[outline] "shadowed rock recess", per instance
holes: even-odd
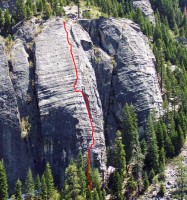
[[[85,103],[81,94],[75,92],[73,86],[75,79],[75,72],[68,45],[62,19],[52,19],[44,23],[33,20],[19,27],[15,35],[15,40],[10,52],[5,51],[4,43],[0,39],[0,130],[1,138],[0,143],[3,148],[0,149],[0,158],[5,158],[5,163],[8,167],[8,180],[13,184],[18,177],[23,178],[29,165],[35,174],[42,173],[43,163],[50,161],[56,184],[62,185],[64,178],[64,171],[71,159],[75,158],[79,150],[83,152],[86,159],[88,149],[91,143],[91,129]],[[134,104],[138,113],[139,125],[142,125],[151,109],[155,109],[159,116],[162,112],[162,100],[154,65],[155,58],[149,46],[147,38],[143,35],[138,26],[129,20],[118,20],[101,18],[93,21],[85,20],[80,20],[78,24],[72,21],[67,21],[67,27],[69,34],[69,38],[73,46],[73,51],[78,70],[78,80],[77,89],[82,89],[88,97],[95,130],[95,144],[91,152],[91,166],[98,167],[102,171],[106,171],[106,147],[105,140],[112,145],[116,130],[120,127],[122,107],[127,103]]]

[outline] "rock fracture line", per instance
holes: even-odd
[[[94,129],[92,117],[90,110],[89,103],[89,101],[87,97],[83,91],[84,90],[78,90],[76,87],[78,80],[78,70],[73,53],[72,49],[72,45],[70,41],[69,40],[69,36],[66,26],[66,22],[64,22],[64,29],[66,33],[66,36],[67,42],[70,48],[70,52],[74,67],[76,77],[75,81],[73,85],[74,91],[77,93],[81,93],[82,97],[83,97],[85,102],[88,115],[90,123],[90,124],[92,131],[92,141],[91,145],[90,145],[88,150],[87,171],[86,171],[88,182],[88,188],[91,189],[92,187],[92,183],[90,175],[90,165],[91,167],[90,160],[91,160],[90,158],[91,150],[94,145]]]

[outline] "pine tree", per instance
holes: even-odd
[[[35,181],[35,190],[39,191],[40,193],[41,189],[41,183],[39,175],[37,175]]]
[[[97,193],[99,197],[99,199],[102,199],[101,183],[100,175],[98,169],[93,169],[91,172],[92,186],[95,190],[96,188]]]
[[[87,181],[86,176],[84,169],[84,163],[83,156],[81,152],[79,152],[77,160],[78,176],[80,179],[79,183],[81,187],[81,196],[83,196],[83,198],[86,194],[86,179]]]
[[[122,142],[121,132],[119,130],[116,134],[117,136],[115,140],[114,147],[114,166],[119,173],[123,178],[126,174],[126,156],[123,143]]]
[[[37,10],[39,12],[43,12],[43,1],[42,0],[38,0],[36,4]]]
[[[47,187],[47,195],[50,200],[51,197],[52,199],[55,191],[55,190],[53,177],[51,169],[49,163],[46,164],[46,165],[44,174]]]
[[[96,190],[93,192],[93,199],[96,200],[100,200],[99,196]]]
[[[159,152],[159,156],[160,170],[158,171],[163,172],[165,168],[165,151],[163,147],[162,147],[160,151]]]
[[[15,185],[14,191],[15,195],[15,200],[22,200],[22,182],[18,179]]]
[[[148,120],[146,124],[145,138],[147,143],[147,154],[145,160],[146,165],[149,169],[153,168],[154,171],[158,172],[159,170],[159,158],[157,142],[154,127],[152,117],[153,116],[149,115]]]
[[[33,16],[33,12],[31,8],[28,6],[26,8],[26,15],[27,19],[29,19]]]
[[[149,173],[149,182],[152,183],[153,179],[155,176],[155,172],[153,168],[152,168]]]
[[[8,198],[8,185],[6,172],[4,164],[4,163],[3,159],[1,162],[0,160],[0,199],[3,200],[7,200]]]
[[[6,9],[4,12],[4,17],[5,21],[4,26],[7,30],[10,28],[11,24],[11,16],[8,10]]]
[[[175,155],[175,150],[170,137],[167,133],[165,140],[165,145],[166,157],[171,158]]]
[[[52,14],[52,9],[49,3],[47,2],[45,2],[44,6],[44,10],[46,14],[47,17],[50,18]]]
[[[159,149],[162,149],[160,148],[164,147],[164,136],[162,126],[163,128],[162,124],[164,124],[159,121],[156,126],[156,130],[155,133],[156,131],[156,136]]]
[[[165,187],[163,183],[160,184],[159,196],[164,197],[165,193]]]
[[[83,169],[84,165],[83,155],[82,155],[81,151],[79,151],[77,159],[77,168],[79,168]]]
[[[25,19],[26,15],[26,8],[24,0],[16,0],[16,16],[18,20],[22,20]]]
[[[88,189],[87,188],[86,196],[86,200],[89,199],[90,200],[94,200],[93,195],[93,191]],[[63,200],[65,199],[60,199]]]
[[[143,176],[143,180],[144,190],[145,192],[147,190],[149,186],[149,182],[148,177],[146,171]]]
[[[34,193],[34,188],[35,190],[34,186],[34,182],[31,169],[29,167],[28,173],[27,171],[27,175],[25,181],[25,188],[24,186],[25,189],[24,190],[27,195],[28,195],[29,199],[33,199]]]
[[[5,19],[4,21],[4,17],[1,7],[0,9],[0,28],[3,28],[4,27]]]
[[[41,182],[41,192],[42,200],[47,200],[48,199],[47,196],[47,186],[46,182],[45,177],[46,176],[42,175]]]
[[[185,139],[184,138],[184,134],[181,127],[179,126],[181,125],[179,125],[177,137],[177,142],[176,146],[177,144],[176,149],[177,152],[176,153],[178,154],[183,146],[184,144]]]
[[[123,198],[123,177],[121,176],[119,172],[114,172],[112,181],[113,185],[113,186],[112,188],[114,197],[116,197],[116,199],[122,200]]]
[[[67,169],[66,170],[66,175],[67,179],[65,181],[62,191],[61,196],[61,200],[68,199],[77,199],[81,197],[81,187],[79,183],[80,183],[80,180],[78,176],[78,170],[75,164],[76,163],[70,163]]]
[[[132,191],[133,193],[136,189],[137,187],[137,182],[135,181],[133,176],[130,176],[130,177],[127,183],[128,193],[131,194],[132,194]]]
[[[123,110],[123,139],[125,146],[126,156],[127,160],[127,164],[134,163],[138,162],[141,163],[140,159],[141,153],[140,145],[139,141],[139,137],[137,119],[137,115],[136,115],[134,107],[131,105],[126,104]]]

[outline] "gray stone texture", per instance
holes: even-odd
[[[80,92],[78,93],[74,91],[73,85],[76,79],[74,66],[70,55],[69,46],[67,42],[66,35],[63,25],[63,20],[51,21],[45,24],[45,27],[41,34],[35,39],[35,54],[36,68],[38,104],[40,112],[42,137],[44,141],[44,153],[47,160],[50,160],[54,169],[58,169],[62,175],[68,162],[77,154],[78,149],[82,150],[86,156],[89,147],[92,141],[92,133],[87,111],[85,101]],[[72,22],[67,23],[69,38],[73,46],[73,52],[78,71],[78,82],[76,88],[78,90],[83,90],[89,100],[89,106],[91,111],[95,133],[94,131],[95,144],[91,152],[92,166],[97,166],[101,169],[105,170],[106,158],[105,141],[103,127],[103,115],[101,103],[99,96],[95,74],[91,64],[89,52],[92,47],[92,42],[88,34],[78,25]],[[57,170],[53,170],[58,174],[60,173]]]
[[[0,129],[1,141],[0,158],[4,158],[7,168],[9,181],[13,184],[18,177],[23,178],[29,165],[33,170],[34,174],[42,172],[44,164],[49,161],[53,170],[55,181],[58,185],[63,185],[65,169],[72,158],[75,158],[79,150],[83,152],[85,157],[92,141],[91,134],[91,128],[86,107],[85,101],[81,94],[74,91],[73,85],[75,81],[75,72],[63,24],[63,18],[53,19],[44,22],[34,18],[29,22],[25,22],[14,30],[15,40],[10,52],[5,52],[4,43],[0,40]],[[148,40],[142,33],[138,25],[127,19],[109,19],[101,18],[96,20],[80,20],[79,23],[69,20],[67,24],[69,39],[73,46],[73,52],[78,70],[77,90],[83,90],[89,100],[89,106],[92,115],[95,132],[95,144],[91,152],[91,164],[95,167],[99,167],[102,172],[106,169],[106,147],[105,140],[112,144],[115,137],[116,130],[121,127],[121,111],[126,102],[134,104],[138,113],[139,126],[143,124],[151,109],[155,109],[158,116],[162,113],[162,100],[155,68],[155,58],[149,46]],[[9,63],[7,57],[10,57]]]
[[[8,173],[8,179],[10,182],[10,188],[14,183],[18,177],[23,178],[28,168],[28,158],[26,144],[21,137],[20,120],[17,101],[14,88],[11,79],[11,70],[9,67],[6,53],[5,52],[5,47],[2,38],[0,38],[0,139],[0,159],[3,158],[6,165],[6,169]]]
[[[6,9],[10,9],[10,10],[14,8],[16,3],[16,0],[0,0],[0,8],[4,9],[2,10]]]
[[[138,25],[127,19],[121,19],[117,20],[113,19],[100,18],[100,19],[91,21],[87,20],[80,20],[80,24],[88,31],[92,39],[98,47],[100,47],[112,58],[112,62],[114,66],[112,76],[109,100],[110,100],[109,106],[107,112],[107,116],[105,119],[106,130],[109,141],[114,141],[115,133],[120,126],[122,109],[126,103],[131,103],[135,106],[138,116],[139,126],[141,126],[145,121],[149,113],[149,111],[155,109],[158,117],[162,112],[162,99],[155,68],[155,58],[149,46],[149,43],[147,37],[143,35]],[[106,76],[107,75],[103,74],[103,82]],[[101,102],[105,105],[108,102]],[[102,92],[100,96],[104,95]]]
[[[147,17],[150,21],[151,22],[154,24],[155,24],[155,19],[154,12],[152,8],[149,0],[137,0],[133,1],[133,7],[135,8],[139,8],[143,13],[145,17]]]

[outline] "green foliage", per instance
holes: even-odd
[[[148,120],[146,124],[145,138],[147,143],[147,153],[145,158],[145,162],[146,166],[150,169],[152,169],[156,172],[160,171],[159,170],[159,158],[157,142],[155,133],[154,129],[153,120],[151,115],[149,115]]]
[[[76,165],[74,164],[76,163],[71,163],[66,170],[66,176],[67,178],[64,184],[62,192],[61,197],[62,200],[65,199],[78,199],[81,195],[81,187],[79,183],[80,183],[80,178],[78,176],[78,170]]]
[[[102,200],[103,196],[103,191],[100,189],[102,188],[100,175],[98,169],[96,168],[97,169],[93,169],[91,173],[92,182],[92,186],[96,192],[95,196],[96,195],[97,196],[98,194],[99,199],[100,199]]]
[[[155,178],[155,173],[154,169],[151,169],[149,173],[149,182],[152,183],[154,176]]]
[[[126,104],[124,107],[123,112],[123,143],[125,144],[125,148],[127,165],[129,165],[132,170],[133,179],[134,177],[136,180],[140,180],[142,175],[143,160],[142,159],[141,149],[139,139],[138,125],[137,121],[137,117],[134,106]]]
[[[8,198],[8,185],[6,172],[3,160],[1,160],[0,163],[0,199],[3,200],[7,200]]]
[[[177,188],[176,188],[178,195],[179,193],[180,199],[186,199],[186,195],[185,195],[187,191],[186,188],[187,190],[187,169],[186,165],[185,165],[181,162],[178,163],[177,174],[177,178],[176,183],[177,181]]]
[[[52,173],[49,163],[46,164],[44,175],[45,179],[45,180],[47,191],[47,195],[48,199],[53,198],[55,191],[54,182]]]
[[[50,18],[52,14],[52,10],[51,5],[47,2],[45,2],[44,5],[44,13],[45,13],[47,18]]]
[[[96,200],[100,200],[99,196],[96,190],[95,192],[94,190],[93,195],[93,199]]]
[[[23,0],[16,0],[16,14],[17,20],[22,20],[26,18],[27,13],[27,9],[25,5],[25,1]]]
[[[137,118],[134,107],[131,105],[126,104],[123,110],[123,142],[125,145],[126,156],[127,160],[127,164],[137,162],[135,161],[139,161],[139,158],[141,153],[139,139],[138,126],[137,122]]]
[[[164,184],[162,182],[160,185],[159,196],[164,197],[165,193],[165,189],[166,191]]]
[[[14,192],[15,196],[15,200],[22,200],[22,182],[18,179],[15,185]]]
[[[146,171],[143,176],[143,181],[144,191],[146,191],[147,190],[149,186],[149,182],[148,177]]]
[[[6,9],[4,12],[4,19],[5,21],[4,26],[6,30],[9,30],[11,25],[11,16],[8,10]]]
[[[113,182],[112,188],[114,197],[116,197],[116,199],[123,199],[123,178],[120,174],[119,172],[115,172],[113,176],[112,182]]]
[[[122,142],[121,132],[119,130],[116,134],[117,136],[115,140],[114,147],[114,157],[113,161],[114,166],[122,178],[123,177],[126,175],[126,156],[123,143]]]
[[[137,182],[134,180],[133,176],[131,176],[127,183],[127,187],[130,194],[131,193],[136,190],[137,186]]]
[[[83,12],[83,18],[91,19],[91,15],[90,11],[87,11]]]
[[[27,195],[29,199],[33,199],[34,193],[34,188],[35,190],[34,186],[34,182],[31,169],[29,168],[28,172],[27,173],[26,179],[25,180],[25,184],[24,191],[26,195]]]
[[[35,181],[35,190],[40,191],[41,191],[41,183],[39,175],[37,175]]]
[[[1,7],[0,10],[0,29],[4,27],[5,20],[4,17]]]
[[[48,199],[47,196],[47,185],[46,180],[44,175],[42,175],[41,182],[41,196],[43,200],[47,200]]]

